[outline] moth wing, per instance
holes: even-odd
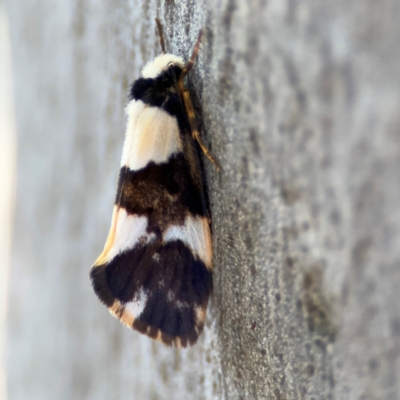
[[[178,122],[185,124],[186,117],[176,94],[171,93],[161,105],[144,104],[140,99],[132,100],[127,107],[128,122],[117,193],[110,231],[104,249],[91,270],[92,285],[99,299],[109,308],[110,312],[128,326],[168,345],[184,347],[195,342],[203,327],[208,300],[212,286],[212,248],[208,214],[206,210],[199,162],[193,139]],[[171,115],[172,111],[184,114]]]
[[[154,235],[146,232],[147,218],[128,214],[123,208],[114,212],[113,221],[109,236],[107,254],[102,254],[92,269],[91,274],[94,290],[102,302],[109,308],[110,312],[126,325],[165,343],[179,347],[195,343],[203,327],[208,298],[211,290],[211,274],[206,264],[204,255],[210,251],[211,241],[208,222],[194,219],[189,217],[182,226],[172,226],[164,235],[161,241]]]

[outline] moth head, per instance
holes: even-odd
[[[170,54],[162,54],[158,56],[153,60],[149,62],[144,66],[142,70],[142,74],[143,78],[155,78],[162,74],[162,73],[170,68],[174,67],[178,67],[182,70],[185,64],[183,58],[179,56],[177,56]]]

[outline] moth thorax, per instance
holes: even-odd
[[[169,54],[162,54],[158,56],[153,60],[147,63],[142,70],[142,74],[143,78],[155,78],[172,66],[176,66],[183,70],[184,65],[185,65],[184,61],[182,57]]]

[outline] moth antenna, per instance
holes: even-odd
[[[197,40],[194,46],[191,57],[189,59],[185,65],[181,73],[180,78],[181,79],[183,79],[188,73],[191,69],[199,52],[202,38],[202,30],[200,30],[198,36]]]
[[[163,33],[163,28],[160,20],[157,16],[155,19],[157,25],[159,38],[160,42],[161,50],[162,48],[162,53],[164,54],[166,53],[165,46],[164,38]]]

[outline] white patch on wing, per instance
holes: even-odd
[[[156,236],[153,234],[149,234],[146,230],[148,222],[147,217],[143,216],[131,215],[126,212],[126,210],[121,208],[117,212],[115,216],[116,222],[115,236],[111,247],[107,255],[107,260],[110,261],[118,254],[133,247],[140,242],[145,243],[149,243]]]
[[[160,108],[147,106],[140,100],[132,100],[125,109],[128,116],[128,121],[123,151],[121,161],[121,166],[127,166],[131,170],[135,171],[144,168],[151,160],[159,164],[167,161],[174,154],[182,151],[182,145],[178,126],[176,118],[172,116]]]
[[[139,118],[144,111],[148,106],[144,102],[140,101],[131,100],[127,105],[125,109],[125,113],[127,114],[128,118],[124,144],[123,149],[121,160],[121,167],[127,165],[132,146],[132,141],[133,135],[130,133],[136,131],[137,122]]]
[[[167,300],[169,303],[173,303],[173,306],[178,308],[181,309],[186,308],[190,308],[189,302],[177,300],[175,295],[173,291],[171,290],[169,290],[167,294]]]
[[[195,311],[196,319],[197,323],[203,323],[205,319],[206,311],[207,310],[200,306],[196,306],[198,307],[195,307]]]
[[[143,67],[142,72],[142,76],[145,78],[155,78],[168,68],[168,65],[171,63],[178,66],[183,69],[184,65],[184,61],[182,57],[169,54],[162,54],[157,56],[154,60],[150,61]]]
[[[139,316],[145,308],[148,297],[147,293],[142,289],[141,289],[137,298],[136,298],[131,302],[126,303],[125,306],[125,312],[129,312],[133,318],[135,318]]]
[[[208,268],[210,268],[212,255],[211,248],[211,237],[208,223],[205,218],[188,216],[185,220],[184,225],[174,225],[168,228],[163,237],[164,242],[169,242],[179,240],[189,246],[193,253],[205,263]]]
[[[175,296],[172,290],[169,290],[167,294],[167,300],[170,302],[174,301],[175,297]]]
[[[179,309],[190,308],[190,306],[188,302],[183,302],[178,300],[175,304],[175,306]]]

